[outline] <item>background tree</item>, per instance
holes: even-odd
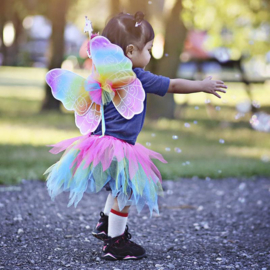
[[[6,65],[6,62],[7,48],[4,42],[3,43],[4,39],[3,35],[4,31],[4,27],[6,23],[8,20],[7,9],[8,11],[8,0],[1,0],[0,3],[0,39],[1,41],[0,52],[3,58],[2,61],[2,65]]]
[[[195,29],[205,31],[209,34],[209,38],[206,44],[206,48],[211,51],[221,47],[226,48],[230,53],[229,57],[237,68],[236,72],[240,72],[240,79],[245,85],[245,91],[251,102],[253,98],[250,79],[248,78],[243,65],[247,60],[258,58],[265,60],[265,54],[269,51],[270,41],[270,0],[259,0],[255,1],[251,0],[246,1],[244,0],[238,1],[230,0],[222,1],[214,0],[210,2],[209,0],[196,0],[192,1],[186,0],[184,3],[184,9],[183,16],[185,24],[191,29]],[[258,111],[256,107],[252,106],[252,112]],[[207,106],[211,106],[209,103]]]
[[[52,24],[51,45],[51,52],[48,69],[50,70],[56,68],[60,68],[64,57],[65,46],[64,35],[66,23],[66,17],[69,5],[69,0],[53,0],[49,6],[48,16]],[[55,109],[59,110],[60,102],[53,97],[51,92],[51,88],[46,84],[45,89],[45,98],[42,105],[42,110],[48,110]]]
[[[211,37],[207,43],[207,49],[212,50],[218,47],[225,47],[231,49],[231,59],[235,60],[240,58],[242,53],[249,57],[256,55],[262,55],[269,51],[270,36],[266,34],[270,30],[268,30],[270,18],[270,0],[259,0],[255,1],[251,0],[243,0],[237,1],[231,0],[221,1],[215,0],[211,1],[207,0],[196,0],[192,1],[183,1],[184,6],[183,19],[188,28],[200,30],[206,30]]]
[[[109,0],[110,10],[110,16],[113,16],[121,12],[122,10],[122,6],[120,2],[120,0]]]
[[[181,14],[183,9],[182,0],[177,0],[168,14],[165,20],[165,40],[164,53],[163,57],[159,60],[155,62],[155,66],[151,68],[154,69],[156,74],[166,76],[170,78],[176,78],[177,74],[178,67],[180,62],[179,57],[183,49],[187,30],[182,20]],[[155,119],[161,116],[168,118],[174,118],[175,104],[174,100],[173,95],[165,95],[164,97],[160,97],[155,95],[151,95],[148,103],[149,107],[147,115],[151,118]]]
[[[25,17],[32,12],[32,7],[35,3],[35,0],[32,1],[28,0],[21,0],[23,1],[15,0],[0,0],[0,35],[1,41],[0,51],[3,58],[2,65],[16,66],[18,63],[19,44],[21,35],[23,30],[22,22]],[[9,22],[13,23],[15,34],[13,43],[8,48],[4,42],[4,38],[3,34],[5,25],[8,21]]]
[[[230,56],[232,60],[247,59],[255,56],[263,59],[269,50],[270,40],[269,30],[270,12],[270,0],[242,0],[238,1],[232,0],[159,0],[152,1],[138,0],[134,1],[130,0],[80,0],[72,2],[68,0],[50,0],[46,2],[39,0],[0,0],[0,37],[3,42],[3,29],[7,21],[12,21],[16,31],[14,45],[7,47],[2,41],[0,51],[4,58],[3,65],[18,65],[18,59],[17,55],[23,19],[28,15],[42,14],[46,16],[52,21],[53,29],[51,40],[51,54],[49,68],[60,67],[63,59],[64,47],[64,26],[67,20],[74,22],[80,27],[84,24],[84,15],[90,16],[97,31],[103,29],[107,18],[121,11],[128,12],[132,14],[139,10],[144,12],[152,24],[157,33],[164,33],[165,39],[164,53],[168,55],[159,60],[152,59],[149,68],[152,72],[170,77],[175,77],[179,62],[179,55],[182,50],[187,30],[195,29],[208,32],[209,36],[206,45],[209,52],[219,47],[224,47],[230,49]],[[148,115],[155,118],[161,115],[168,117],[173,117],[174,106],[173,95],[168,95],[162,98],[149,94],[149,106]],[[50,89],[46,87],[46,96],[42,107],[43,111],[52,108],[59,109],[59,103],[51,95]],[[155,105],[161,103],[165,106]]]
[[[125,5],[126,12],[134,14],[138,11],[142,11],[146,16],[146,20],[147,18],[151,23],[160,19],[165,26],[165,52],[171,57],[164,57],[160,60],[152,59],[147,69],[155,73],[172,78],[176,77],[177,70],[179,63],[179,56],[183,47],[186,31],[180,15],[182,10],[182,0],[177,0],[168,14],[164,14],[162,11],[164,8],[164,1],[152,1],[137,0],[136,2],[129,0],[129,5]],[[147,116],[153,119],[155,119],[161,116],[169,118],[174,118],[174,102],[173,95],[167,95],[161,98],[155,95],[148,95],[148,105]],[[154,29],[155,25],[153,25]]]

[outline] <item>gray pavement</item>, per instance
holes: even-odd
[[[234,178],[220,179],[179,179],[179,181],[163,181],[165,196],[159,200],[160,210],[160,216],[154,215],[151,219],[146,208],[139,215],[135,208],[131,209],[128,222],[133,241],[143,245],[147,252],[148,258],[137,261],[124,261],[110,262],[101,260],[102,250],[102,242],[91,236],[91,231],[99,219],[99,213],[103,208],[107,194],[105,190],[98,194],[86,194],[76,208],[72,207],[67,208],[68,198],[68,193],[60,194],[53,203],[47,192],[45,182],[24,180],[20,186],[0,186],[0,269],[40,269],[44,270],[85,269],[189,269],[205,269],[209,270],[224,269],[250,269],[270,270],[270,180],[261,176],[248,179],[238,179]]]

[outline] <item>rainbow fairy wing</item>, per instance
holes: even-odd
[[[53,69],[47,73],[46,77],[46,81],[51,88],[53,96],[57,99],[61,101],[66,109],[75,111],[75,122],[81,133],[84,135],[95,130],[100,122],[101,117],[98,108],[95,103],[91,99],[88,91],[86,91],[85,86],[86,79],[70,71],[61,69]]]
[[[122,49],[118,46],[113,44],[106,38],[101,36],[97,36],[92,39],[90,45],[94,67],[93,77],[101,83],[103,89],[111,89],[114,91],[111,95],[114,105],[120,114],[127,119],[131,119],[134,115],[143,112],[143,102],[145,98],[145,92],[140,81],[136,78],[136,74],[132,71],[132,63],[130,59],[125,56]]]
[[[84,135],[95,130],[98,126],[100,122],[101,118],[100,105],[93,103],[93,104],[89,111],[83,116],[81,116],[75,113],[75,121],[76,125],[80,128],[81,133]]]
[[[114,95],[113,100],[114,105],[120,114],[127,119],[131,119],[135,114],[140,114],[143,110],[144,106],[143,102],[145,98],[145,92],[139,79],[136,79],[134,82],[126,86],[116,90]]]
[[[46,77],[46,81],[51,88],[52,89],[52,93],[54,97],[62,102],[64,106],[67,110],[73,110],[79,115],[84,115],[89,109],[92,102],[89,95],[84,87],[85,79],[82,77],[70,71],[61,69],[53,69],[47,73]]]
[[[125,56],[121,47],[111,43],[108,39],[102,36],[96,36],[91,40],[90,45],[90,49],[92,57],[93,62],[95,66],[96,71],[99,76],[98,81],[102,84],[105,89],[108,84],[111,88],[116,89],[131,83],[136,79],[136,75],[132,70],[132,61]]]

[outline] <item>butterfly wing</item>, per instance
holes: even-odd
[[[95,79],[102,83],[102,89],[110,88],[114,91],[111,95],[115,106],[121,115],[127,119],[131,119],[136,114],[143,112],[143,102],[145,98],[145,92],[140,81],[136,78],[136,74],[132,71],[132,63],[130,59],[125,56],[122,49],[118,46],[113,44],[106,38],[101,36],[97,36],[91,40],[90,46],[92,55],[93,62],[95,67]]]
[[[79,127],[81,133],[84,135],[96,130],[100,122],[101,118],[100,105],[93,103],[93,104],[89,111],[83,116],[81,116],[75,113],[75,122],[77,127]]]
[[[114,95],[113,100],[114,105],[118,111],[123,117],[127,119],[131,119],[135,114],[138,114],[142,112],[144,107],[145,92],[139,79],[136,79],[134,82],[128,85],[116,90]]]
[[[73,110],[79,115],[84,115],[89,109],[92,102],[88,93],[84,88],[85,80],[84,78],[70,71],[61,69],[53,69],[47,73],[46,78],[47,83],[51,87],[53,96],[58,100],[62,102],[64,106],[67,110]]]
[[[100,121],[100,114],[98,106],[91,100],[89,93],[85,88],[85,83],[86,79],[70,71],[61,69],[53,69],[47,73],[46,77],[46,81],[51,88],[53,95],[56,99],[61,101],[66,109],[75,111],[75,121],[77,126],[80,130],[83,135],[84,135],[95,130],[98,125]],[[89,124],[87,128],[87,123]]]
[[[122,48],[116,45],[111,43],[108,39],[102,36],[96,36],[91,40],[90,44],[90,48],[93,61],[96,70],[99,77],[97,80],[106,88],[106,85],[110,85],[111,88],[116,89],[131,83],[136,80],[136,76],[132,69],[132,64],[131,60],[124,55]]]

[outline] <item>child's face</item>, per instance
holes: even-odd
[[[130,50],[127,52],[127,56],[129,57],[133,64],[133,68],[137,67],[141,68],[145,68],[146,66],[149,62],[151,58],[151,53],[150,53],[153,46],[153,39],[146,44],[142,50],[140,50],[135,46]]]

